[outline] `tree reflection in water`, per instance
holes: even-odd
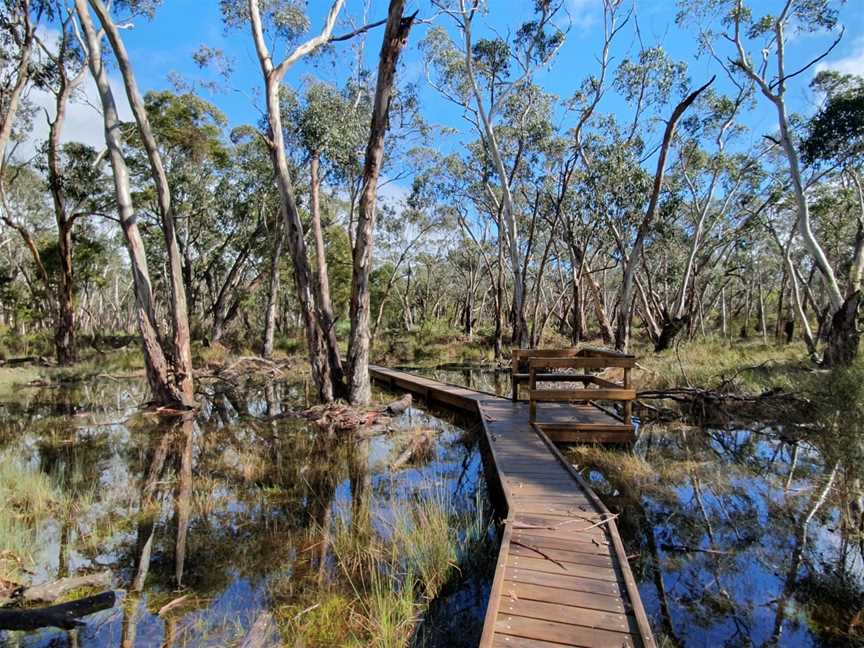
[[[106,567],[114,571],[116,585],[126,591],[120,607],[87,618],[88,625],[74,637],[52,630],[0,638],[25,646],[85,645],[90,646],[223,646],[242,639],[257,619],[286,605],[304,608],[338,588],[339,569],[333,563],[331,530],[337,517],[349,520],[356,533],[366,533],[402,501],[409,502],[432,485],[452,493],[454,505],[466,514],[477,506],[476,492],[485,492],[476,437],[457,424],[414,409],[395,422],[395,428],[418,426],[437,429],[432,460],[390,474],[387,467],[395,452],[398,434],[356,439],[349,433],[319,429],[304,420],[280,415],[303,404],[303,385],[283,383],[243,388],[228,384],[204,386],[203,407],[197,416],[163,421],[137,411],[145,396],[141,384],[98,381],[66,389],[24,390],[14,402],[0,402],[0,453],[15,455],[52,477],[62,501],[55,517],[36,532],[40,549],[33,579],[39,581]]]
[[[858,516],[850,525],[848,497],[840,485],[852,476],[827,450],[803,441],[793,441],[779,429],[715,429],[683,428],[663,430],[644,428],[634,451],[573,447],[568,453],[608,504],[621,513],[621,531],[632,555],[644,602],[658,629],[673,645],[772,646],[848,645],[863,638],[853,619],[862,608],[864,585]],[[844,597],[813,600],[807,582],[836,578],[847,584]],[[847,551],[854,538],[856,552]],[[832,618],[830,626],[818,619]]]

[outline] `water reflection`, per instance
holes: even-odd
[[[198,416],[162,422],[137,413],[137,405],[146,399],[141,385],[100,381],[67,389],[27,389],[11,402],[0,402],[0,454],[20,457],[33,469],[50,476],[58,501],[56,512],[37,529],[32,582],[50,581],[66,575],[111,568],[117,586],[126,592],[119,607],[87,617],[87,626],[70,635],[51,628],[32,633],[0,633],[0,646],[226,646],[242,640],[253,627],[272,622],[275,602],[306,608],[337,588],[331,532],[337,517],[359,533],[384,532],[399,504],[433,490],[447,493],[458,512],[468,513],[485,503],[480,452],[469,422],[453,421],[412,408],[393,422],[394,433],[363,438],[319,428],[302,419],[280,416],[303,402],[303,385],[283,383],[244,388],[225,384],[205,386],[204,405]],[[403,442],[402,431],[417,428],[436,430],[429,458],[392,473],[387,467]],[[462,599],[475,619],[481,621],[491,576],[481,574]]]

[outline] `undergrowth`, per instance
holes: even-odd
[[[284,635],[290,643],[311,648],[338,645],[383,648],[403,648],[412,644],[418,624],[428,606],[453,579],[457,579],[488,541],[488,521],[478,500],[476,510],[469,513],[457,511],[449,495],[433,487],[430,493],[394,506],[392,510],[373,519],[363,514],[354,519],[347,515],[339,515],[330,530],[333,577],[329,591],[321,592],[321,600],[298,610],[299,604],[281,606],[278,614]]]

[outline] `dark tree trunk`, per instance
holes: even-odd
[[[841,308],[833,315],[830,329],[828,333],[828,340],[823,359],[823,365],[827,367],[849,366],[853,363],[857,355],[860,336],[857,325],[858,316],[861,299],[861,290],[851,294],[844,302]]]
[[[352,285],[350,311],[351,327],[348,351],[348,363],[349,371],[348,384],[350,401],[354,404],[366,404],[371,398],[371,387],[368,372],[370,344],[370,279],[372,267],[377,185],[384,154],[384,144],[397,61],[405,45],[415,16],[403,17],[404,0],[391,0],[379,60],[378,75],[369,136],[364,163],[363,190],[360,199],[353,257]]]
[[[660,352],[669,349],[677,336],[688,324],[690,319],[690,315],[685,315],[679,318],[672,318],[665,320],[662,327],[659,335],[655,343],[655,352]]]

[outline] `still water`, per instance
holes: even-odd
[[[118,596],[116,606],[86,617],[86,625],[75,633],[49,628],[28,633],[0,631],[0,645],[33,647],[78,646],[239,646],[258,620],[267,617],[281,628],[268,645],[333,645],[323,625],[338,624],[326,611],[333,601],[355,601],[364,595],[339,562],[346,551],[363,551],[352,531],[385,541],[396,531],[398,515],[419,501],[433,500],[445,506],[458,536],[466,525],[487,524],[489,544],[494,546],[476,432],[472,422],[412,408],[390,422],[391,431],[366,436],[321,427],[286,413],[303,408],[303,385],[284,383],[245,387],[228,384],[201,385],[202,410],[196,419],[170,425],[140,413],[139,407],[146,399],[145,385],[135,381],[98,380],[70,387],[23,388],[0,400],[0,457],[19,483],[7,483],[1,497],[11,500],[22,479],[44,489],[45,510],[17,531],[23,538],[0,533],[0,559],[20,561],[0,566],[35,584],[67,576],[110,569]],[[416,642],[431,646],[476,646],[495,563],[473,560],[454,571],[430,605],[418,606]],[[418,429],[426,431],[432,442],[422,456],[393,471],[389,466]],[[293,639],[291,630],[306,631],[307,638]],[[358,637],[344,636],[338,642],[350,643]],[[10,551],[17,545],[24,559]]]

